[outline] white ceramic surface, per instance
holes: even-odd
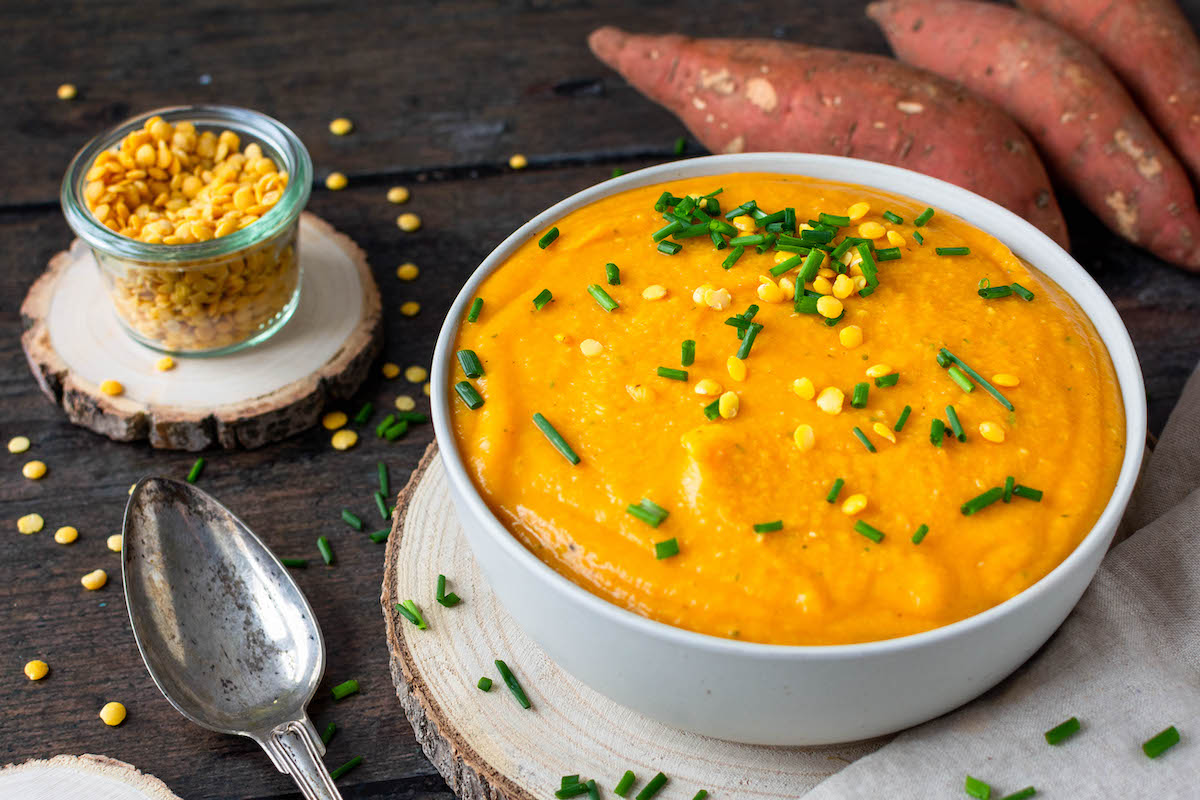
[[[445,321],[435,351],[431,380],[433,418],[456,507],[474,553],[496,594],[525,631],[564,669],[611,699],[668,724],[706,735],[757,744],[788,745],[836,743],[897,731],[953,709],[992,687],[1027,659],[1060,625],[1090,582],[1112,538],[1132,491],[1143,452],[1147,412],[1138,360],[1125,327],[1103,291],[1065,251],[1029,223],[988,200],[950,184],[900,168],[855,159],[807,154],[762,153],[705,157],[648,168],[596,185],[551,207],[515,232],[485,259],[460,292]],[[681,179],[734,172],[776,172],[860,184],[908,196],[957,216],[1000,239],[1070,293],[1093,322],[1111,356],[1119,382],[1126,415],[1126,452],[1114,494],[1092,531],[1067,559],[1033,586],[1000,605],[957,623],[911,636],[863,644],[824,646],[765,645],[722,639],[667,626],[612,605],[558,575],[513,538],[478,495],[455,447],[449,411],[454,335],[482,281],[522,244],[579,207],[624,190]]]

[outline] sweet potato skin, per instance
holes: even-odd
[[[704,146],[714,152],[801,151],[857,157],[904,167],[959,185],[989,198],[1029,220],[1064,247],[1068,246],[1066,227],[1045,170],[1030,140],[1002,111],[938,77],[882,57],[837,51],[771,40],[737,39],[697,40],[678,35],[635,35],[607,26],[593,32],[588,40],[593,52],[647,96],[675,113]]]
[[[1091,46],[1124,82],[1158,130],[1189,169],[1194,179],[1200,179],[1200,43],[1191,25],[1172,0],[1017,0],[1020,6],[1051,21]]]
[[[1035,138],[1053,168],[1069,182],[1083,200],[1111,229],[1168,261],[1194,270],[1200,268],[1200,220],[1187,174],[1116,77],[1088,47],[1051,24],[1019,10],[967,0],[886,0],[869,5],[868,14],[881,26],[893,49],[902,60],[961,81],[966,87],[1004,108]]]

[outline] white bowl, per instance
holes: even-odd
[[[1146,407],[1142,377],[1133,345],[1114,307],[1091,277],[1059,246],[1028,222],[990,201],[951,184],[904,169],[856,159],[810,154],[761,153],[705,157],[648,168],[596,185],[554,205],[512,234],[483,261],[457,297],[440,332],[432,367],[432,408],[435,428],[457,511],[479,564],[506,610],[559,666],[612,700],[669,725],[722,739],[769,745],[816,745],[855,740],[893,732],[927,720],[963,704],[998,683],[1037,650],[1066,618],[1097,570],[1131,494],[1143,453]],[[625,190],[682,179],[736,172],[774,172],[853,183],[905,195],[957,216],[998,238],[1070,293],[1093,322],[1112,359],[1125,405],[1126,452],[1115,489],[1099,520],[1075,551],[1036,584],[1000,605],[956,623],[914,635],[868,643],[825,646],[766,645],[722,639],[661,624],[611,604],[563,578],[521,545],[491,512],[474,487],[455,444],[450,417],[450,383],[456,331],[481,283],[525,242],[576,209]]]

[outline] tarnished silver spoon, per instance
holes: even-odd
[[[321,679],[325,664],[324,642],[310,605],[278,559],[249,528],[209,495],[188,483],[153,477],[139,481],[130,496],[124,518],[122,563],[124,590],[135,639],[153,680],[169,702],[190,721],[215,731],[250,737],[265,750],[278,770],[290,775],[308,800],[340,800],[340,795],[323,763],[324,746],[305,710]]]

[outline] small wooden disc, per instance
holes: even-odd
[[[353,241],[307,211],[301,216],[298,251],[303,273],[300,300],[291,320],[268,341],[238,353],[214,357],[176,357],[175,369],[158,373],[154,365],[162,355],[138,343],[123,331],[110,304],[91,250],[77,238],[67,251],[56,254],[28,293],[20,309],[26,329],[21,341],[32,371],[44,393],[63,408],[72,422],[122,442],[148,439],[153,448],[199,450],[212,446],[253,448],[279,440],[315,425],[328,402],[352,395],[361,384],[382,344],[381,299],[364,253]],[[113,398],[99,391],[100,382],[114,378],[126,388],[123,394]]]
[[[561,670],[523,632],[499,604],[476,565],[451,503],[447,479],[435,446],[431,446],[398,499],[396,523],[388,540],[382,597],[394,681],[400,702],[424,751],[457,795],[465,800],[543,800],[559,788],[562,775],[575,774],[594,779],[606,797],[627,769],[638,775],[637,789],[661,770],[671,778],[661,800],[685,800],[706,788],[714,800],[729,798],[796,798],[856,759],[879,748],[886,739],[827,747],[781,748],[735,744],[673,729],[606,699]],[[492,664],[496,658],[505,660],[518,676],[534,707],[530,712],[519,707]],[[421,631],[394,611],[394,603],[415,599],[429,624]],[[446,574],[449,588],[463,599],[456,607],[444,608],[434,601],[437,574]],[[480,677],[489,676],[495,684],[487,694],[475,687]]]
[[[33,760],[18,765],[10,764],[0,770],[0,797],[27,800],[74,800],[81,797],[90,800],[181,800],[159,779],[140,771],[131,765],[105,756],[85,754],[80,756],[60,755],[47,760]]]

